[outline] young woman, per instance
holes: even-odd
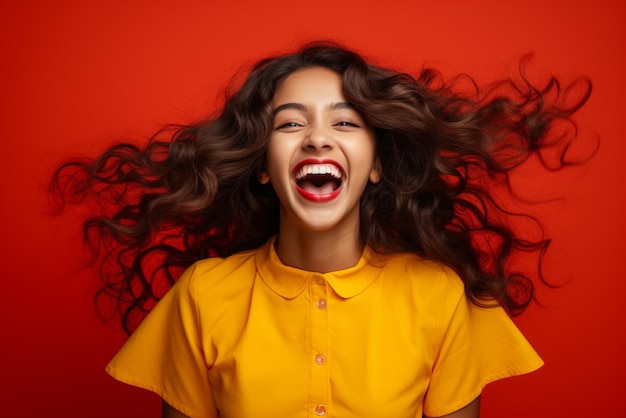
[[[498,81],[480,93],[459,91],[431,70],[423,70],[417,78],[365,63],[356,53],[330,44],[312,44],[292,54],[259,61],[241,87],[228,97],[220,113],[198,124],[178,128],[166,141],[159,134],[146,147],[118,144],[93,161],[73,161],[58,169],[53,184],[63,198],[83,198],[94,193],[106,203],[101,212],[85,223],[85,235],[102,261],[103,294],[115,295],[123,312],[123,323],[129,333],[143,313],[151,311],[106,369],[115,379],[156,392],[163,398],[163,417],[175,417],[478,417],[481,390],[489,382],[537,370],[543,363],[508,317],[520,313],[533,299],[532,279],[513,262],[520,253],[537,255],[538,268],[549,241],[519,235],[509,221],[514,215],[497,205],[491,188],[499,183],[505,192],[509,172],[534,154],[547,165],[545,150],[556,150],[562,165],[570,139],[552,133],[559,122],[565,122],[587,100],[591,84],[585,81],[581,100],[565,103],[554,78],[543,88],[511,81]]]

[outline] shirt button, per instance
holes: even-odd
[[[321,365],[324,364],[325,360],[325,356],[322,354],[317,354],[315,357],[315,362],[317,365]]]
[[[315,414],[318,416],[325,416],[326,414],[326,407],[323,405],[317,405],[315,409]]]
[[[323,278],[319,276],[316,276],[315,278],[315,282],[316,284],[321,286],[325,284],[325,282]]]
[[[319,299],[316,304],[317,308],[321,310],[323,310],[325,309],[327,304],[325,299]]]

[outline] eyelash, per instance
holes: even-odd
[[[341,121],[336,124],[335,125],[335,126],[346,127],[359,127],[359,125],[355,123],[347,121]]]
[[[287,122],[276,127],[275,129],[278,130],[288,128],[293,128],[300,127],[301,125],[295,122]]]
[[[289,128],[296,128],[301,126],[301,125],[295,122],[287,122],[276,127],[275,129],[277,130]],[[343,127],[353,127],[357,128],[360,126],[357,124],[352,122],[346,121],[341,121],[332,126]]]

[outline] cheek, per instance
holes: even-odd
[[[269,173],[270,177],[274,177],[280,175],[283,173],[288,172],[288,167],[289,163],[288,159],[287,150],[282,147],[277,146],[277,144],[270,144],[267,150],[267,155],[265,163],[266,167],[266,171]]]
[[[360,165],[364,166],[371,167],[376,159],[376,149],[375,142],[368,138],[364,138],[361,140],[356,142],[351,145],[349,150],[345,150],[352,156],[352,160]]]

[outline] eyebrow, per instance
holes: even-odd
[[[280,105],[273,109],[272,114],[275,115],[283,110],[290,109],[306,112],[308,111],[307,106],[301,103],[291,102]],[[330,105],[330,110],[343,109],[355,109],[350,103],[346,102],[335,102]]]

